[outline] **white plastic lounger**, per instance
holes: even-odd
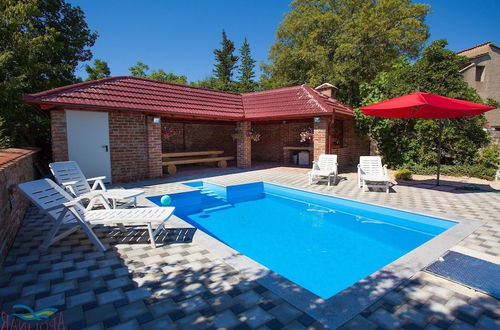
[[[99,191],[95,191],[92,199],[100,199],[103,204],[106,208],[105,210],[86,210],[80,203],[81,198],[74,198],[54,182],[48,179],[44,179],[23,183],[18,185],[19,189],[44,213],[55,222],[41,246],[42,250],[79,229],[81,227],[99,251],[107,250],[92,230],[90,226],[98,224],[117,224],[122,231],[126,229],[122,224],[147,224],[151,245],[154,249],[156,247],[155,240],[156,235],[164,228],[164,224],[172,214],[175,208],[173,207],[156,207],[125,209],[110,209],[110,207]],[[64,224],[70,224],[70,227],[58,235],[56,235]],[[158,227],[153,231],[152,223],[159,223]]]
[[[87,209],[91,209],[94,205],[95,200],[92,200],[93,192],[95,191],[99,191],[106,199],[111,200],[112,208],[126,208],[130,206],[135,206],[137,202],[137,197],[145,193],[141,190],[115,189],[106,189],[103,181],[107,177],[103,176],[97,177],[87,179],[75,161],[67,161],[63,162],[55,162],[48,165],[58,184],[62,185],[68,191],[76,197],[90,200]],[[93,182],[92,188],[89,183],[89,182]],[[118,202],[123,202],[120,204],[116,203]]]
[[[337,179],[337,166],[338,168],[337,159],[337,155],[331,154],[321,154],[319,157],[318,162],[313,162],[313,166],[312,170],[308,174],[309,180],[309,184],[316,183],[320,181],[327,181],[329,186],[331,185],[332,177],[336,183]]]
[[[385,188],[387,194],[388,193],[391,185],[391,181],[387,174],[387,165],[382,166],[381,157],[377,156],[360,156],[360,162],[358,165],[358,184],[360,188],[364,188],[364,192],[370,188]]]

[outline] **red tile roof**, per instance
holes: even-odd
[[[118,76],[76,84],[24,96],[25,101],[45,109],[60,107],[95,110],[125,110],[142,112],[175,117],[199,117],[230,120],[257,119],[276,119],[294,117],[309,117],[327,114],[332,114],[336,112],[352,116],[352,110],[348,107],[331,98],[325,96],[305,85],[291,87],[259,92],[240,94],[213,90],[189,86],[166,83],[152,80],[125,76]]]

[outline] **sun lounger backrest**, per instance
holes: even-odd
[[[71,185],[72,190],[73,189],[76,196],[79,196],[86,193],[91,191],[91,188],[86,179],[86,178],[76,162],[74,161],[66,161],[64,162],[56,162],[49,164],[49,166],[57,182],[61,185],[69,182],[76,181],[75,185]]]
[[[361,156],[360,159],[360,167],[364,175],[383,175],[383,169],[382,164],[381,157],[377,156]]]
[[[54,182],[48,179],[42,179],[23,183],[18,185],[19,189],[25,194],[28,199],[32,202],[40,209],[54,219],[58,219],[59,215],[64,209],[63,203],[73,200],[73,197],[70,195]],[[66,212],[64,219],[65,223],[77,221],[71,212]],[[48,210],[58,205],[62,207]]]
[[[329,154],[321,154],[319,157],[318,162],[318,166],[320,170],[331,171],[334,169],[337,163],[337,155]]]

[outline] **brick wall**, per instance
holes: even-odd
[[[1,149],[0,152],[0,266],[9,250],[14,240],[29,203],[27,199],[22,194],[15,186],[20,183],[33,180],[34,176],[33,164],[34,150],[16,149]]]
[[[67,127],[66,123],[65,110],[53,110],[50,112],[51,122],[51,132],[52,154],[52,158],[54,162],[63,161],[67,161],[68,159]]]
[[[370,141],[366,138],[361,137],[356,134],[355,126],[355,122],[352,120],[347,120],[343,122],[343,148],[337,149],[332,149],[330,152],[333,154],[337,154],[338,156],[339,171],[342,171],[348,169],[353,166],[357,166],[359,162],[359,156],[370,155]]]
[[[259,161],[279,162],[281,163],[285,162],[284,156],[283,147],[288,146],[310,146],[310,143],[300,143],[300,133],[307,128],[312,128],[313,126],[312,120],[305,120],[303,121],[298,121],[274,123],[262,123],[256,122],[252,123],[253,130],[261,134],[261,139],[257,142],[252,142],[252,160]]]
[[[146,124],[146,116],[141,114],[130,114],[111,112],[109,114],[109,126],[110,150],[112,173],[113,181],[117,182],[138,181],[149,177],[147,125]]]
[[[228,124],[205,124],[183,123],[176,123],[162,122],[162,129],[173,129],[173,134],[169,137],[162,137],[162,152],[173,152],[223,150],[225,155],[230,156],[236,156],[236,145],[231,136],[235,131],[236,126],[234,123]]]

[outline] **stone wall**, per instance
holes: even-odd
[[[34,180],[33,158],[36,151],[23,149],[1,149],[0,152],[0,266],[9,250],[14,240],[26,210],[29,205],[29,201],[24,196],[16,187],[16,185],[23,182]]]

